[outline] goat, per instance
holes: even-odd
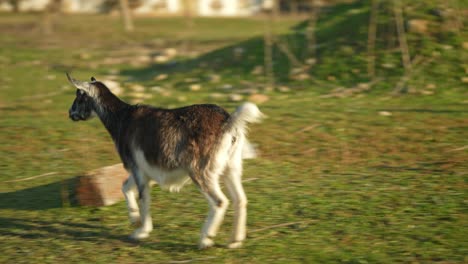
[[[143,105],[131,105],[124,102],[116,96],[101,82],[92,77],[90,82],[77,81],[67,73],[68,81],[77,88],[76,97],[69,111],[69,118],[74,121],[87,120],[97,115],[111,136],[125,168],[130,174],[122,188],[127,204],[130,221],[141,225],[130,235],[132,239],[139,240],[148,237],[153,228],[150,212],[150,183],[155,182],[162,188],[171,191],[178,191],[191,180],[201,191],[208,201],[210,208],[208,216],[202,228],[199,247],[206,248],[214,245],[214,238],[224,217],[229,202],[219,186],[222,179],[234,203],[234,230],[228,248],[239,248],[246,236],[247,199],[241,182],[243,151],[250,146],[246,138],[247,123],[259,122],[263,115],[254,103],[244,103],[231,115],[219,106],[211,104],[194,105],[175,109],[166,109]],[[137,193],[140,203],[136,200]]]

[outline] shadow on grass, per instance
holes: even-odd
[[[321,62],[320,67],[312,67],[309,72],[314,76],[326,76],[332,73],[348,73],[351,66],[355,68],[361,64],[361,59],[357,54],[365,50],[365,45],[367,37],[366,29],[368,18],[368,12],[365,3],[359,2],[348,4],[339,4],[331,8],[323,9],[317,25],[317,38],[320,42],[316,49],[317,60]],[[243,80],[252,78],[252,72],[256,67],[264,65],[264,36],[258,36],[234,44],[225,46],[210,52],[203,54],[196,58],[162,64],[154,64],[144,68],[128,69],[121,72],[123,74],[139,80],[153,80],[155,73],[178,74],[193,73],[202,79],[206,79],[206,72],[213,72],[231,78]],[[308,41],[304,35],[308,25],[308,20],[299,23],[291,28],[291,33],[276,36],[287,44],[292,54],[303,63],[308,59],[307,50]],[[286,83],[291,82],[290,73],[296,67],[277,45],[273,45],[273,52],[272,57],[275,82]],[[339,48],[345,44],[354,47],[352,54],[341,54]],[[243,51],[241,56],[235,54],[239,48]],[[361,12],[349,12],[355,9],[362,9]],[[368,78],[360,76],[361,79]]]
[[[17,237],[27,239],[46,239],[50,238],[57,239],[79,241],[107,241],[111,240],[123,243],[122,246],[139,246],[167,252],[185,252],[197,250],[196,240],[191,243],[186,243],[179,241],[172,241],[164,239],[159,242],[157,235],[153,233],[152,237],[157,240],[135,241],[129,238],[129,233],[125,232],[117,234],[114,229],[99,221],[77,222],[53,219],[49,221],[36,219],[0,216],[0,237]],[[62,200],[63,189],[71,190],[76,182],[76,179],[68,179],[70,180],[56,182],[13,192],[4,193],[0,193],[0,209],[11,209],[16,210],[39,211],[63,207]],[[73,193],[69,192],[69,198],[73,200]],[[71,201],[73,206],[79,206],[75,201]],[[123,210],[121,214],[127,214]],[[132,232],[130,228],[127,232]]]
[[[434,109],[414,108],[408,108],[398,109],[392,108],[388,108],[386,109],[378,109],[378,111],[384,111],[408,113],[419,113],[438,114],[455,114],[468,113],[468,110],[462,110],[456,109],[458,110],[446,109]]]
[[[61,182],[56,182],[52,183],[16,191],[4,193],[0,193],[0,209],[7,209],[30,210],[43,210],[62,207],[62,199],[61,194],[65,183]]]
[[[131,244],[132,243],[138,244],[139,246],[151,249],[152,250],[157,250],[165,252],[172,252],[183,253],[193,251],[198,251],[198,247],[195,240],[194,243],[186,243],[178,241],[166,241],[148,242],[144,241],[140,242],[133,242],[129,240]]]
[[[18,237],[26,239],[57,239],[77,241],[88,241],[92,242],[99,241],[110,240],[123,242],[126,246],[139,246],[139,242],[131,241],[126,234],[118,235],[112,234],[112,229],[105,226],[98,222],[94,223],[77,223],[53,220],[49,221],[16,218],[0,217],[0,236],[5,237]]]
[[[68,221],[56,221],[54,220],[48,221],[32,219],[26,219],[7,217],[0,217],[0,236],[5,237],[17,237],[25,239],[56,239],[78,241],[85,241],[94,242],[99,241],[103,242],[111,240],[123,243],[121,246],[130,247],[144,247],[156,250],[168,252],[185,252],[197,250],[196,244],[185,243],[176,241],[136,241],[129,238],[128,234],[123,233],[118,235],[114,234],[114,230],[99,222],[89,223],[75,223]]]
[[[15,236],[23,238],[34,239],[50,237],[69,237],[75,240],[95,240],[96,237],[103,237],[103,231],[101,226],[93,224],[89,224],[54,221],[32,220],[34,219],[29,220],[17,218],[0,217],[0,235],[5,236]]]

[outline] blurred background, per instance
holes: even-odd
[[[169,263],[207,262],[232,263],[371,263],[420,262],[467,263],[466,216],[468,141],[468,2],[460,0],[165,0],[0,0],[0,233],[1,263],[66,262]],[[179,195],[153,189],[153,218],[155,229],[149,239],[135,244],[126,238],[133,228],[128,223],[124,200],[108,206],[81,206],[76,203],[74,179],[92,170],[120,162],[110,138],[99,120],[73,123],[67,117],[75,92],[66,80],[65,71],[82,81],[94,76],[125,101],[170,108],[199,103],[216,103],[231,112],[244,101],[255,102],[268,117],[263,123],[253,125],[249,136],[259,152],[259,158],[245,161],[244,182],[249,201],[248,238],[243,249],[232,251],[223,248],[231,230],[232,210],[228,212],[214,249],[197,251],[198,230],[206,215],[207,204],[194,186],[188,186]]]

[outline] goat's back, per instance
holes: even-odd
[[[148,161],[153,165],[166,169],[170,169],[193,166],[192,161],[202,162],[208,161],[213,153],[223,133],[230,116],[224,109],[218,106],[209,104],[195,105],[174,109],[164,109],[143,105],[137,106],[132,112],[132,118],[130,118],[126,137],[130,139],[131,149],[135,148],[141,150]]]

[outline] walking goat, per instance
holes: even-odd
[[[231,115],[219,106],[208,104],[195,105],[174,109],[165,109],[144,105],[131,105],[124,102],[116,96],[101,82],[92,77],[90,82],[77,81],[67,74],[68,80],[77,88],[76,97],[69,111],[69,117],[74,121],[87,120],[94,116],[98,116],[110,134],[126,170],[131,174],[122,187],[128,207],[131,223],[142,223],[130,237],[137,240],[148,237],[153,228],[150,212],[150,182],[155,181],[164,189],[171,191],[178,191],[186,184],[192,180],[209,202],[210,210],[201,232],[199,248],[207,248],[214,244],[213,240],[223,219],[229,202],[220,187],[220,179],[223,181],[233,201],[235,213],[233,234],[228,248],[239,248],[246,236],[247,201],[241,181],[243,152],[249,145],[246,139],[247,123],[258,122],[263,115],[255,104],[249,103],[243,104]],[[137,194],[141,203],[136,202]]]

